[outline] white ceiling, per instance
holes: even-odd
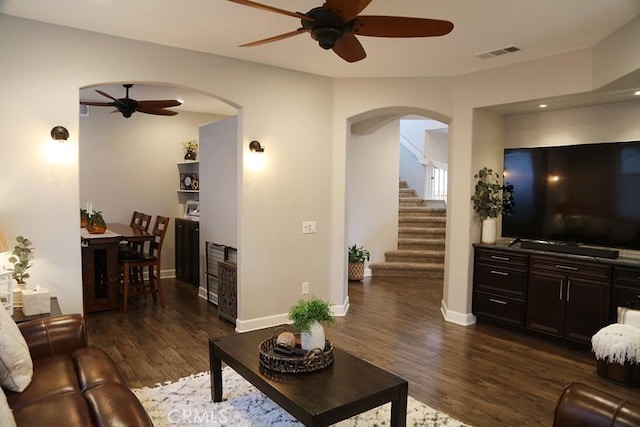
[[[0,13],[102,33],[236,58],[337,78],[360,77],[411,77],[452,76],[530,60],[592,46],[640,14],[640,0],[373,0],[361,15],[405,16],[451,20],[456,27],[449,35],[432,38],[398,39],[358,36],[369,56],[358,63],[347,63],[332,52],[323,50],[307,33],[265,45],[241,48],[237,45],[292,31],[300,26],[300,21],[295,18],[252,8],[223,0],[0,0]],[[305,12],[322,4],[322,0],[259,0],[265,4],[292,11]],[[488,59],[478,58],[478,54],[509,46],[517,46],[521,51]],[[151,99],[160,97],[145,98],[141,88],[134,86],[130,94],[137,99]],[[108,90],[115,97],[122,97]]]

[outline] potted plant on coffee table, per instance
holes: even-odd
[[[313,350],[317,348],[323,350],[325,347],[325,336],[324,329],[320,322],[334,323],[335,319],[331,311],[329,303],[314,296],[307,300],[302,299],[295,305],[290,308],[288,318],[293,321],[293,327],[301,333],[301,348],[304,350]]]
[[[363,280],[364,274],[364,263],[370,259],[370,252],[362,246],[358,247],[355,243],[353,246],[348,248],[348,280],[353,281],[358,281]]]
[[[500,175],[496,172],[489,168],[483,167],[473,176],[476,181],[474,194],[471,198],[476,216],[482,223],[482,228],[481,239],[482,243],[495,244],[497,240],[497,217],[502,214],[510,214],[513,207],[513,186],[509,184],[503,186],[500,182]]]

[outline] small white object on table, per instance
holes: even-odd
[[[22,300],[23,306],[22,310],[25,316],[27,316],[50,313],[51,309],[51,304],[50,293],[48,289],[37,286],[35,289],[24,289],[22,292]]]

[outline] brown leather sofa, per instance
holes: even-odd
[[[153,425],[148,415],[139,401],[127,386],[111,358],[103,350],[88,347],[84,318],[79,315],[65,315],[29,321],[18,325],[28,345],[33,362],[33,377],[28,387],[22,393],[6,392],[8,402],[18,426],[58,426],[62,427],[83,426],[130,426],[141,427]]]
[[[598,427],[602,426],[613,427],[640,427],[640,407],[636,402],[632,403],[596,389],[581,383],[571,383],[564,390],[556,406],[553,427]]]

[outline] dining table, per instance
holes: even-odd
[[[82,276],[83,288],[83,307],[84,313],[107,310],[121,309],[121,299],[119,295],[119,291],[121,280],[121,270],[118,259],[119,246],[131,243],[144,243],[154,238],[154,234],[120,223],[107,223],[107,230],[101,234],[91,234],[85,228],[81,229]]]

